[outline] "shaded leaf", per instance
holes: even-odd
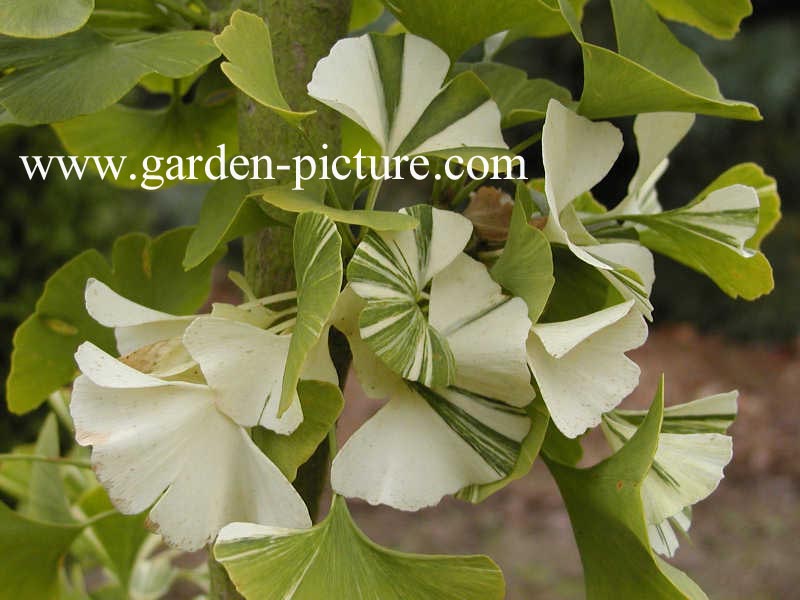
[[[190,75],[220,55],[211,40],[213,34],[202,31],[179,31],[161,34],[144,33],[112,37],[85,28],[76,32],[52,39],[34,40],[0,37],[0,69],[15,69],[0,80],[0,104],[18,120],[31,124],[56,122],[99,111],[117,102],[146,74],[157,73],[175,79]]]
[[[258,206],[255,199],[247,197],[249,193],[248,183],[227,178],[214,184],[206,195],[196,227],[187,245],[183,264],[184,268],[191,269],[202,263],[221,246],[230,241],[275,223]]]
[[[335,424],[343,407],[344,402],[340,389],[334,384],[316,381],[301,381],[297,389],[304,417],[303,421],[295,431],[289,435],[281,435],[264,428],[253,429],[253,440],[291,482],[296,478],[298,468],[310,459],[319,444],[323,442],[327,434]]]
[[[528,189],[524,186],[518,186],[508,238],[503,252],[491,270],[492,277],[514,295],[522,298],[528,306],[528,314],[532,323],[536,323],[544,309],[554,285],[552,252],[548,240],[539,229],[530,225],[528,221],[535,208]]]
[[[548,102],[551,97],[568,106],[572,104],[571,92],[547,79],[529,79],[523,70],[499,63],[483,62],[475,63],[457,64],[458,70],[472,70],[489,89],[500,110],[502,118],[501,124],[503,128],[512,127],[525,123],[544,119]]]
[[[96,113],[76,118],[53,126],[61,142],[70,154],[77,156],[127,156],[119,177],[105,176],[105,181],[124,188],[158,189],[171,186],[182,180],[188,183],[204,182],[221,178],[223,173],[230,177],[228,170],[229,160],[237,152],[238,146],[236,107],[233,91],[222,78],[213,71],[201,78],[192,101],[186,104],[176,95],[167,107],[153,110],[134,108],[118,104]],[[224,145],[225,160],[216,159],[213,164],[210,159],[223,153],[219,145]],[[188,159],[199,155],[205,159],[196,164]]]
[[[60,0],[56,3],[49,0],[0,0],[0,34],[24,38],[53,38],[77,30],[85,24],[94,9],[94,0]]]
[[[69,503],[58,465],[54,463],[38,462],[31,463],[29,499],[24,508],[24,516],[52,523],[73,523]],[[55,414],[51,413],[46,419],[40,431],[33,453],[39,456],[60,457],[58,422]]]

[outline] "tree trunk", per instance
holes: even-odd
[[[352,0],[230,0],[230,5],[242,7],[263,17],[269,25],[277,77],[284,96],[293,110],[316,110],[317,114],[305,121],[309,136],[319,153],[324,142],[329,146],[327,153],[338,153],[339,144],[339,121],[336,113],[307,97],[306,88],[317,61],[326,55],[335,42],[346,35]],[[244,241],[244,261],[246,278],[256,294],[262,296],[294,289],[295,283],[292,262],[292,234],[290,228],[274,226],[246,237]],[[248,156],[271,155],[274,165],[284,164],[291,165],[295,156],[310,153],[297,131],[271,112],[243,94],[239,94],[239,113],[238,124],[241,154]],[[323,442],[311,460],[299,470],[295,484],[309,508],[313,520],[317,516],[320,495],[325,485],[328,467],[328,444]],[[220,599],[239,598],[219,565],[209,564],[213,574],[211,597]],[[346,346],[333,344],[333,358],[342,380],[349,361]],[[293,182],[293,173],[285,173],[276,183]],[[276,178],[283,174],[275,169]]]

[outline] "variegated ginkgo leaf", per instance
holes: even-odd
[[[501,115],[488,90],[473,73],[462,73],[442,87],[451,65],[448,56],[430,41],[410,34],[393,36],[370,34],[359,37],[341,40],[335,44],[329,55],[318,62],[308,87],[309,95],[343,114],[368,132],[387,156],[403,156],[468,148],[507,148],[502,136],[500,126]]]
[[[357,249],[348,267],[348,279],[354,292],[367,301],[359,319],[361,336],[384,363],[401,376],[431,386],[447,386],[455,380],[455,366],[451,350],[440,332],[430,323],[426,312],[428,295],[425,291],[432,279],[461,253],[472,233],[472,223],[457,213],[420,205],[403,210],[418,219],[419,225],[414,231],[384,232],[370,231]]]
[[[637,385],[641,369],[624,354],[643,344],[647,336],[647,327],[643,318],[634,308],[633,299],[623,303],[576,319],[552,323],[540,323],[533,326],[527,341],[528,362],[553,422],[565,436],[574,438],[600,423],[603,414],[615,408]]]
[[[342,285],[343,267],[341,252],[342,241],[335,224],[326,216],[312,211],[298,215],[293,232],[293,253],[297,287],[297,316],[292,331],[282,382],[282,388],[278,414],[282,415],[292,404],[297,395],[297,385],[304,367],[308,363],[312,347],[323,345],[327,348],[326,323],[334,307]]]
[[[230,522],[243,520],[281,527],[308,527],[311,523],[304,502],[275,465],[259,451],[246,432],[218,409],[216,392],[206,385],[164,380],[137,371],[86,342],[77,350],[76,359],[83,374],[76,380],[70,406],[76,429],[76,439],[82,445],[91,445],[93,466],[116,508],[125,514],[139,513],[154,504],[149,516],[151,522],[170,544],[188,550],[195,550],[212,541],[221,527]]]
[[[91,317],[104,326],[114,328],[119,353],[124,355],[157,342],[181,336],[195,316],[177,316],[148,308],[134,302],[118,294],[103,282],[90,278],[87,282],[85,290],[85,299],[87,311]]]
[[[668,408],[664,412],[664,419],[653,464],[642,486],[642,497],[646,518],[658,540],[652,543],[655,550],[672,554],[677,546],[677,539],[668,522],[670,518],[685,531],[680,515],[682,511],[710,495],[717,487],[723,476],[723,470],[732,457],[732,438],[724,433],[735,419],[737,391],[723,393]],[[644,417],[643,411],[618,410],[607,414],[603,420],[602,429],[612,449],[617,450],[631,437]]]
[[[349,514],[344,499],[336,496],[327,518],[309,530],[299,530],[260,526],[248,523],[234,523],[224,528],[214,549],[214,556],[225,568],[238,591],[246,597],[264,600],[316,600],[323,597],[329,600],[348,600],[355,597],[361,600],[500,600],[504,594],[504,584],[501,572],[489,558],[481,556],[430,556],[401,553],[381,547],[369,540],[356,526]]]
[[[549,212],[544,232],[552,242],[566,245],[580,259],[596,268],[627,298],[635,300],[639,310],[649,318],[652,312],[649,296],[654,278],[652,258],[648,250],[635,243],[600,244],[583,227],[572,204],[573,200],[599,183],[612,167],[622,148],[622,136],[619,130],[609,123],[595,123],[574,113],[552,98],[548,105],[542,139],[542,153],[545,172],[545,191]]]
[[[368,395],[388,399],[388,403],[347,441],[333,461],[331,476],[333,489],[346,496],[362,498],[373,504],[386,504],[402,510],[415,510],[438,503],[444,495],[453,494],[466,487],[500,481],[514,469],[531,422],[524,408],[534,398],[525,361],[525,340],[530,323],[524,301],[504,296],[483,265],[462,254],[434,278],[430,299],[430,322],[440,329],[453,354],[455,373],[452,386],[432,386],[406,381],[386,367],[362,338],[357,316],[365,303],[348,288],[342,295],[332,323],[347,335],[353,352],[354,368]]]

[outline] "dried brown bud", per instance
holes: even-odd
[[[514,202],[510,196],[497,187],[483,186],[471,195],[470,202],[463,215],[468,218],[474,225],[479,238],[492,242],[502,242],[507,240]]]

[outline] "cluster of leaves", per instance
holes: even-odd
[[[691,506],[714,491],[732,454],[727,429],[736,413],[734,392],[665,408],[663,382],[648,413],[615,409],[638,382],[639,370],[624,354],[644,342],[652,314],[653,250],[706,275],[727,295],[752,299],[771,291],[773,274],[758,246],[780,217],[776,183],[753,164],[734,165],[680,209],[662,210],[654,188],[673,150],[699,114],[745,119],[760,118],[754,105],[726,99],[695,53],[678,41],[661,18],[686,22],[714,36],[731,37],[751,8],[748,1],[702,3],[691,0],[610,0],[617,39],[616,51],[585,40],[581,27],[582,0],[482,0],[465,3],[394,0],[386,5],[398,21],[394,32],[341,39],[317,65],[307,93],[344,116],[342,148],[367,155],[431,157],[437,169],[450,156],[509,156],[502,129],[544,121],[540,136],[545,179],[517,182],[512,196],[479,188],[483,180],[437,182],[429,199],[395,213],[376,210],[383,179],[311,184],[305,193],[278,186],[250,193],[244,184],[223,181],[211,188],[196,228],[174,230],[152,240],[139,234],[119,238],[109,260],[91,250],[70,261],[50,279],[34,313],[17,331],[7,401],[14,412],[31,411],[48,398],[80,445],[59,456],[55,417],[48,420],[37,447],[4,458],[0,482],[21,501],[16,511],[1,507],[0,544],[24,542],[13,569],[0,573],[0,583],[19,597],[155,597],[171,579],[147,579],[171,560],[170,551],[155,553],[141,527],[145,516],[167,544],[188,551],[209,545],[240,592],[247,598],[348,598],[356,588],[365,598],[502,598],[503,576],[488,557],[428,557],[396,553],[369,542],[350,519],[344,496],[414,511],[450,495],[476,503],[526,474],[541,453],[565,499],[585,569],[588,598],[706,598],[696,583],[656,555],[671,556],[690,523]],[[273,112],[302,136],[315,111],[296,112],[280,92],[267,23],[252,13],[234,11],[218,36],[196,28],[218,20],[199,0],[76,0],[45,11],[47,3],[0,2],[1,23],[0,122],[24,124],[51,123],[73,153],[195,155],[224,142],[235,147],[231,85]],[[228,241],[267,226],[291,228],[296,290],[260,299],[234,274],[246,298],[239,306],[216,304],[208,315],[194,315],[208,293],[210,273]],[[572,35],[584,62],[584,88],[579,100],[552,82],[528,77],[490,57],[517,38]],[[334,426],[344,404],[327,342],[331,326],[347,336],[355,372],[366,394],[387,403],[338,450]],[[609,210],[591,194],[622,150],[622,134],[610,124],[589,120],[633,114],[640,163],[624,198]],[[332,449],[330,513],[316,526],[291,482],[326,437]],[[594,467],[579,470],[580,435],[600,425],[614,454]],[[173,94],[167,107],[138,109],[119,102],[136,85]],[[364,26],[383,11],[375,2],[356,2],[352,26]],[[101,588],[86,589],[82,573],[97,563],[107,576]],[[485,61],[456,63],[466,50],[483,42]],[[96,478],[74,469],[88,464],[83,446],[90,446]],[[75,379],[68,412],[59,393]]]

